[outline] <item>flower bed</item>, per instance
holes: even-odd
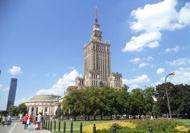
[[[114,124],[117,130],[117,133],[148,133],[150,129],[150,128],[156,133],[183,133],[188,132],[190,133],[190,127],[183,125],[182,124],[182,123],[172,120],[133,120],[129,121],[128,120],[124,121],[115,121],[101,122],[96,124],[96,127],[97,133],[110,133],[112,129],[112,128]],[[86,125],[88,126],[84,126],[83,131],[85,133],[92,133],[93,125]]]

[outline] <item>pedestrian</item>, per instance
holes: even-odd
[[[19,117],[19,121],[22,121],[22,117],[23,117],[21,113],[20,113],[18,117]]]
[[[28,127],[27,122],[28,118],[28,114],[25,114],[24,119],[23,118],[24,129],[26,129]]]
[[[11,123],[11,116],[9,114],[7,117],[7,125],[10,125]]]
[[[33,117],[34,116],[30,115],[30,123],[33,123]]]
[[[30,128],[31,124],[31,115],[28,115],[27,123],[27,127]]]
[[[41,126],[42,116],[40,112],[37,116],[36,127],[37,130],[40,130]]]
[[[2,120],[2,124],[4,127],[6,120],[6,118],[3,114]]]

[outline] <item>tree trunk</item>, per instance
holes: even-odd
[[[95,116],[94,114],[93,119],[96,120],[96,115]]]
[[[112,115],[111,113],[110,120],[112,120]]]
[[[74,121],[76,121],[76,115],[73,116]]]
[[[101,113],[101,120],[103,120],[103,115]]]
[[[86,113],[84,116],[85,122],[86,120]]]
[[[128,116],[126,112],[126,117],[124,118],[128,119]]]

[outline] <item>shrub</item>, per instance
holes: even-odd
[[[109,121],[111,122],[101,123],[96,124],[96,128],[97,132],[105,133],[111,130],[114,124],[115,127],[116,126],[117,129],[124,128],[129,128],[131,129],[136,128],[136,124],[128,121]],[[84,133],[88,133],[92,132],[93,126],[94,125],[88,125],[84,127],[83,131]]]
[[[96,124],[97,133],[110,133],[112,129],[112,126],[115,125],[117,130],[117,133],[149,133],[149,128],[151,127],[155,133],[173,133],[186,132],[190,131],[190,126],[189,128],[185,126],[178,126],[182,123],[177,122],[173,120],[133,120],[129,121],[112,121],[104,123],[100,123]],[[84,129],[85,132],[83,133],[91,133],[93,125],[88,125],[90,126],[85,126]],[[87,129],[88,127],[88,131]]]
[[[190,128],[187,127],[182,125],[178,125],[174,128],[177,130],[181,132],[186,132],[190,131]]]

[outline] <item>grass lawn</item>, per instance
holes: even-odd
[[[176,119],[177,122],[180,122],[184,124],[185,125],[190,125],[190,119]]]
[[[92,133],[92,128],[93,124],[96,124],[98,130],[97,133],[111,133],[111,131],[110,122],[113,126],[113,123],[116,123],[117,129],[117,133],[149,133],[149,129],[150,127],[152,128],[154,133],[186,133],[184,132],[190,133],[190,123],[190,119],[176,119],[172,120],[163,119],[159,120],[134,120],[116,121],[107,120],[109,121],[73,121],[73,133],[79,133],[80,123],[82,122],[84,128],[88,129],[85,133]],[[71,122],[70,120],[66,120],[66,125],[67,133],[69,133],[70,129]],[[63,121],[61,121],[61,132],[64,132],[62,131],[63,127]],[[58,123],[57,121],[56,128],[57,126],[57,131],[53,133],[59,133],[58,130]],[[181,127],[180,128],[181,131],[180,131],[175,128],[178,126],[183,126]],[[135,125],[135,129],[134,127],[132,128],[130,124],[131,124]],[[189,130],[189,131],[183,131],[181,130],[186,130],[184,129]],[[53,125],[52,127],[54,127]]]

